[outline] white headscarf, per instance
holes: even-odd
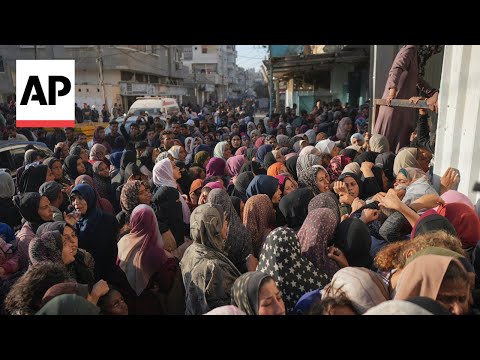
[[[214,150],[214,157],[216,157],[226,160],[224,161],[228,160],[224,158],[224,151],[227,144],[228,144],[227,141],[222,141],[218,143],[217,143]]]
[[[167,158],[162,160],[155,164],[153,171],[153,183],[157,186],[163,186],[172,187],[178,190],[177,183],[174,178],[173,173],[173,169],[171,160]],[[189,208],[180,192],[178,192],[180,201],[182,205],[183,219],[184,223],[189,224],[190,222],[190,217],[191,213]]]
[[[13,180],[10,174],[4,171],[0,171],[0,198],[9,198],[11,199],[15,194],[15,188]]]
[[[335,146],[335,142],[331,140],[327,139],[320,141],[314,146],[323,154],[331,154],[332,151]]]

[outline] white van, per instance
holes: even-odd
[[[160,110],[163,116],[168,115],[174,115],[180,112],[180,111],[176,98],[152,97],[137,97],[136,100],[129,109],[129,113],[133,113],[135,115],[139,116],[141,111],[146,111],[149,115],[153,116],[157,115]]]

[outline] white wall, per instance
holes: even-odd
[[[439,97],[439,106],[437,136],[436,141],[434,173],[441,176],[449,166],[459,169],[461,178],[458,190],[467,195],[475,202],[480,198],[480,194],[472,191],[475,182],[480,180],[480,88],[480,45],[446,45],[445,47]]]

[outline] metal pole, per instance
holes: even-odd
[[[274,88],[273,81],[273,71],[272,52],[271,45],[269,45],[270,63],[270,94],[269,109],[270,113],[269,116],[271,116],[273,112],[273,86]]]
[[[103,65],[102,50],[100,46],[97,46],[98,57],[97,60],[99,67],[100,84],[102,89],[102,94],[106,108],[109,109],[108,103],[106,95],[104,80],[103,73]],[[103,122],[103,118],[99,117],[99,122]]]

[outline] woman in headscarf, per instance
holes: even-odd
[[[252,173],[254,172],[247,171],[247,172],[240,173],[236,179],[233,192],[232,191],[232,196],[238,196],[245,204],[248,198],[248,197],[246,192],[249,185],[254,178],[256,176]]]
[[[246,259],[252,253],[252,241],[251,236],[243,224],[242,221],[234,208],[231,200],[226,191],[222,189],[214,189],[208,194],[207,201],[208,203],[219,206],[224,212],[226,220],[228,224],[224,250],[228,257],[241,273],[248,271]]]
[[[266,170],[272,165],[276,162],[275,156],[274,156],[273,152],[270,152],[265,155],[263,163],[263,168]]]
[[[249,149],[245,146],[242,146],[236,150],[235,155],[241,155],[245,157],[246,157],[247,149]]]
[[[160,211],[158,218],[161,233],[163,238],[168,237],[167,242],[171,241],[173,237],[178,247],[184,243],[184,238],[187,233],[186,228],[190,221],[190,210],[183,197],[178,190],[178,185],[176,181],[181,178],[180,169],[176,166],[174,162],[167,158],[157,163],[153,170],[153,181],[157,188],[152,200]]]
[[[312,263],[302,256],[299,242],[294,231],[290,228],[280,227],[274,230],[268,235],[261,252],[257,269],[260,271],[273,277],[282,294],[286,309],[288,314],[293,312],[294,307],[303,294],[317,289],[322,287],[328,283],[328,277],[321,271],[317,271]]]
[[[375,162],[375,166],[381,168],[388,179],[391,184],[395,179],[395,177],[393,173],[393,168],[395,159],[395,155],[391,152],[384,152],[376,157]]]
[[[280,147],[289,147],[289,137],[286,135],[277,135],[276,140],[277,138],[277,142]]]
[[[168,151],[168,152],[172,157],[175,160],[181,161],[185,161],[187,153],[186,153],[185,149],[181,146],[175,145],[176,146],[172,146]]]
[[[142,154],[140,157],[140,170],[147,175],[151,179],[152,177],[152,173],[155,162],[156,157],[159,155],[160,151],[158,148],[147,147],[147,148]]]
[[[330,179],[331,182],[336,181],[337,181],[343,170],[348,164],[352,162],[352,159],[344,155],[339,155],[332,158],[328,167],[327,166],[327,171],[329,175]]]
[[[125,139],[123,136],[118,136],[114,139],[110,156],[114,154],[115,153],[120,152],[120,153],[124,151],[125,149],[126,144]]]
[[[62,234],[56,230],[54,231],[47,231],[42,234],[41,237],[37,237],[32,240],[29,245],[29,258],[32,265],[35,265],[41,262],[49,261],[53,263],[68,265],[74,262],[75,258],[74,257],[71,243],[63,241]]]
[[[120,170],[121,163],[121,159],[123,155],[123,150],[122,152],[118,152],[111,154],[109,159],[111,163],[110,170],[110,174],[111,178],[115,177],[118,173]],[[152,160],[155,161],[155,159]]]
[[[309,212],[315,209],[324,208],[330,209],[334,212],[337,219],[337,223],[341,222],[340,221],[340,205],[336,196],[334,192],[328,191],[329,192],[320,193],[310,200],[308,207]]]
[[[243,166],[245,158],[243,155],[237,155],[239,156],[234,156],[229,158],[226,162],[226,175],[233,177],[235,177],[239,175],[241,167]]]
[[[278,288],[273,277],[260,271],[254,271],[243,274],[236,279],[232,287],[232,304],[236,306],[248,315],[286,315],[285,304],[282,298],[282,294]]]
[[[422,196],[428,194],[438,194],[434,188],[430,184],[427,175],[421,170],[417,168],[402,168],[397,175],[397,179],[401,178],[401,176],[405,177],[408,184],[405,195],[401,201],[408,205],[412,202],[418,199]]]
[[[330,179],[326,169],[320,165],[313,165],[315,166],[309,167],[299,174],[299,185],[302,187],[306,187],[312,190],[313,194],[317,195],[321,193],[328,192],[330,191],[329,185],[330,183]]]
[[[319,141],[315,146],[315,148],[319,150],[321,154],[329,154],[333,157],[337,156],[339,153],[340,149],[336,146],[335,142],[329,139],[324,139],[326,140]]]
[[[106,198],[101,197],[99,193],[96,188],[94,180],[89,176],[87,175],[82,175],[76,178],[74,185],[76,186],[80,184],[86,184],[93,188],[95,192],[96,196],[96,206],[101,210],[105,212],[114,216],[115,216],[115,211],[110,201]]]
[[[222,209],[210,204],[204,204],[196,208],[191,215],[191,226],[190,231],[193,244],[187,248],[180,264],[186,293],[186,315],[198,315],[203,314],[217,307],[231,304],[231,288],[234,281],[242,274],[227,257],[224,249],[227,230],[227,226]]]
[[[78,146],[72,146],[70,149],[69,155],[73,155],[77,156],[81,158],[84,164],[86,170],[85,174],[90,175],[88,176],[93,176],[93,169],[92,165],[89,161],[89,157],[88,150],[82,147],[77,145]]]
[[[420,256],[411,261],[403,270],[398,281],[396,288],[395,300],[405,300],[411,297],[420,296],[426,296],[439,302],[454,315],[464,315],[469,313],[469,306],[471,286],[469,276],[463,264],[457,259],[453,257],[429,254]]]
[[[390,150],[390,148],[388,140],[386,137],[380,134],[372,134],[369,140],[369,145],[370,151],[380,154],[391,151]]]
[[[271,229],[274,228],[275,215],[271,201],[266,195],[261,194],[260,195],[256,195],[249,198],[246,203],[244,209],[243,223],[248,231],[251,235],[253,255],[257,258],[259,257],[262,246]]]
[[[308,154],[309,155],[299,156],[296,165],[296,170],[297,178],[299,179],[302,172],[306,170],[306,169],[315,165],[321,165],[322,160],[320,156],[316,155]]]
[[[80,157],[73,155],[68,155],[64,161],[63,168],[66,178],[71,182],[69,183],[73,184],[78,176],[83,175],[86,173],[86,169],[83,162]]]
[[[468,206],[473,209],[475,208],[473,204],[469,198],[465,195],[455,190],[448,190],[441,195],[441,197],[445,202],[446,203],[462,203]]]
[[[350,146],[351,144],[350,139],[354,132],[353,128],[353,124],[352,120],[348,117],[343,117],[338,124],[336,135],[330,139],[334,141],[339,141],[343,142],[345,146]]]
[[[381,190],[379,186],[375,177],[371,177],[365,178],[363,182],[360,177],[353,173],[347,172],[343,172],[338,179],[339,182],[344,182],[344,187],[342,191],[334,187],[334,191],[340,196],[341,208],[342,215],[349,214],[351,213],[351,206],[355,198],[366,200],[367,198],[376,194]]]
[[[19,184],[19,193],[34,192],[38,192],[41,185],[45,182],[50,181],[54,181],[54,177],[52,172],[47,165],[42,165],[36,163],[28,164],[22,174]]]
[[[0,171],[0,221],[9,225],[12,229],[16,230],[21,226],[21,222],[22,216],[21,216],[18,208],[14,204],[12,199],[15,194],[15,185],[11,176],[8,172]]]
[[[362,176],[362,172],[360,166],[357,162],[352,162],[345,166],[342,172],[342,174],[347,173],[352,173],[358,176]]]
[[[44,233],[54,231],[59,231],[63,238],[63,242],[68,242],[71,247],[72,255],[74,256],[74,260],[71,264],[66,264],[67,270],[71,277],[81,284],[88,284],[89,286],[93,286],[95,282],[94,275],[95,264],[92,255],[85,250],[78,248],[78,239],[74,227],[63,221],[55,221],[53,222],[48,222],[41,225],[37,230],[36,234],[38,237],[42,237]]]
[[[220,158],[224,160],[224,161],[228,160],[229,157],[231,157],[231,152],[229,143],[226,141],[222,141],[217,144],[216,145],[214,151],[214,157]]]
[[[318,208],[309,212],[304,222],[297,235],[300,243],[301,251],[302,255],[310,261],[318,269],[325,273],[331,279],[335,273],[339,270],[338,264],[328,256],[328,248],[332,241],[338,222],[335,214],[332,210],[324,208]]]
[[[409,167],[422,169],[417,159],[418,155],[418,148],[405,148],[398,152],[395,158],[393,170],[394,174],[398,176],[400,169]]]
[[[123,186],[121,194],[120,201],[122,211],[118,213],[116,217],[118,222],[121,227],[124,225],[129,223],[132,212],[137,206],[141,204],[150,205],[152,199],[152,195],[149,188],[145,183],[138,180],[132,180],[134,181],[129,181]]]
[[[279,185],[281,193],[281,197],[283,197],[287,195],[298,188],[298,185],[296,181],[287,173],[287,175],[279,175],[273,176],[279,181]],[[277,211],[277,215],[282,212]],[[277,219],[278,221],[278,216]]]
[[[104,146],[106,150],[107,153],[111,153],[112,149],[110,144],[105,138],[105,131],[104,127],[100,126],[97,126],[95,130],[93,136],[93,144],[100,144]]]
[[[345,267],[336,272],[330,284],[325,287],[322,292],[322,299],[344,295],[350,300],[357,314],[363,314],[369,309],[377,305],[390,299],[387,286],[380,275],[368,269],[361,267]]]
[[[16,174],[16,184],[17,188],[19,188],[19,184],[22,174],[25,169],[27,165],[32,164],[32,163],[41,161],[42,157],[40,153],[37,151],[33,149],[28,149],[30,150],[25,151],[23,165],[19,168],[17,169]]]
[[[292,229],[296,232],[299,230],[307,216],[308,210],[306,206],[314,196],[313,192],[308,188],[300,188],[293,191],[287,195],[282,198],[279,204],[279,209],[282,213],[285,218],[288,227]]]
[[[93,173],[94,186],[101,198],[106,198],[111,204],[114,199],[114,194],[111,185],[111,180],[108,165],[103,162],[98,161],[93,166],[94,175]]]
[[[63,171],[62,162],[58,159],[52,157],[48,157],[50,158],[47,158],[43,161],[43,165],[47,165],[49,167],[52,172],[55,181],[63,185],[69,185],[70,181],[64,176]]]
[[[288,173],[288,171],[284,163],[280,162],[276,162],[268,167],[267,171],[267,175],[270,176],[276,176],[284,173]]]
[[[266,175],[257,175],[250,183],[246,191],[246,195],[249,197],[260,194],[266,194],[269,198],[274,204],[278,204],[281,198],[281,192],[279,188],[278,180],[274,177]]]
[[[226,162],[222,158],[214,157],[212,158],[211,158],[207,164],[206,169],[206,178],[208,178],[212,176],[218,176],[222,177],[225,176],[225,172]]]
[[[13,201],[23,218],[24,223],[20,231],[16,234],[17,238],[17,247],[19,254],[19,261],[20,269],[26,269],[28,266],[28,262],[29,258],[28,251],[29,244],[36,235],[35,234],[39,226],[45,222],[49,222],[53,220],[53,213],[50,207],[50,202],[46,196],[40,196],[38,192],[27,192],[13,197]]]
[[[74,224],[78,237],[79,247],[89,252],[93,257],[95,261],[95,281],[102,280],[115,282],[116,278],[115,269],[115,264],[117,256],[117,235],[119,230],[119,226],[114,216],[103,211],[97,206],[97,196],[94,189],[90,186],[86,184],[78,184],[72,190],[70,197],[72,204],[76,211],[80,213],[78,221]],[[66,219],[69,223],[70,219]]]
[[[315,155],[320,156],[321,154],[322,153],[318,149],[313,146],[309,146],[311,145],[304,147],[303,147],[299,154],[299,157],[303,157],[307,155]]]
[[[208,152],[204,151],[201,151],[197,153],[194,158],[194,163],[191,165],[200,167],[205,170],[206,170],[207,165],[211,158],[210,154]]]
[[[193,144],[193,138],[191,137],[187,137],[184,142],[186,153],[187,151],[187,155],[185,161],[187,165],[193,161],[193,151],[195,147],[196,146],[192,146]]]
[[[287,158],[285,165],[288,171],[295,181],[298,181],[297,170],[297,162],[299,157],[296,155],[295,155],[288,159]]]
[[[103,161],[109,165],[110,167],[110,163],[106,157],[107,151],[107,149],[104,145],[100,144],[94,144],[90,151],[89,163],[93,165],[96,161]]]
[[[355,266],[369,268],[372,266],[372,259],[370,254],[371,242],[370,232],[369,231],[367,225],[360,220],[355,218],[347,218],[339,224],[333,240],[333,245],[341,250],[344,254],[348,262],[349,266]]]
[[[458,237],[461,241],[464,248],[470,250],[475,247],[480,238],[480,221],[475,211],[470,207],[462,203],[447,203],[444,205],[440,205],[436,210],[438,214],[443,216],[448,219],[455,229]]]
[[[135,207],[131,215],[130,222],[130,232],[122,237],[118,243],[118,265],[126,276],[129,285],[137,297],[151,298],[150,292],[154,290],[164,294],[168,293],[172,287],[175,279],[175,274],[178,268],[178,264],[175,258],[170,254],[165,251],[162,237],[159,230],[157,220],[154,211],[150,206],[142,204]],[[131,299],[127,295],[126,299],[129,309],[135,313],[135,305],[136,301],[142,302],[144,299]],[[180,303],[184,299],[177,299]],[[144,291],[148,294],[143,295]]]
[[[112,189],[116,191],[117,187],[124,183],[129,179],[125,177],[125,170],[128,164],[132,163],[136,163],[136,154],[133,150],[128,150],[122,153],[120,164],[120,170],[117,175],[114,176],[111,181],[112,185]]]
[[[255,156],[257,162],[258,162],[263,165],[265,156],[273,150],[273,147],[269,144],[264,144],[266,145],[261,145],[258,149]]]

